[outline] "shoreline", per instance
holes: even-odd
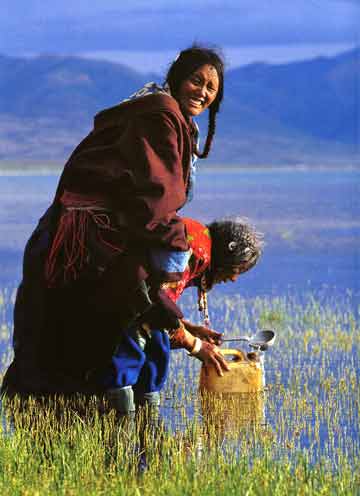
[[[202,173],[221,172],[226,173],[249,172],[259,173],[274,172],[351,172],[360,171],[360,164],[350,165],[307,165],[307,164],[292,166],[287,165],[269,166],[262,165],[226,164],[198,164],[198,173]],[[43,175],[60,175],[63,169],[63,165],[23,165],[17,164],[12,165],[8,163],[0,163],[0,176],[20,176]]]

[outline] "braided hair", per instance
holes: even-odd
[[[166,83],[169,85],[172,95],[176,97],[182,83],[187,79],[200,67],[207,64],[214,66],[217,72],[219,80],[219,86],[217,95],[209,108],[208,133],[202,153],[199,152],[196,143],[196,136],[193,137],[194,153],[200,158],[206,158],[210,151],[216,127],[216,116],[219,111],[221,103],[223,99],[224,91],[224,62],[222,56],[214,49],[202,47],[198,45],[193,46],[180,52],[179,55],[169,68],[166,78]]]

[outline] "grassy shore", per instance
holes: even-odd
[[[36,174],[49,173],[60,174],[63,168],[64,164],[60,161],[18,161],[20,162],[12,161],[0,161],[0,174],[8,175],[15,174]]]
[[[56,404],[43,406],[30,401],[26,408],[15,402],[3,407],[2,432],[0,438],[0,493],[6,495],[22,494],[151,495],[283,495],[360,495],[360,457],[359,425],[360,411],[359,362],[360,341],[359,311],[350,295],[334,300],[308,295],[304,297],[260,298],[249,300],[238,297],[214,296],[210,301],[214,327],[225,330],[228,337],[246,331],[269,327],[277,329],[277,342],[266,358],[267,389],[259,395],[200,399],[198,393],[199,362],[180,352],[173,352],[170,377],[162,396],[161,413],[142,410],[132,419],[118,419],[113,412],[102,413],[97,401],[66,403],[59,399]],[[13,294],[3,290],[0,294],[1,343],[4,351],[2,365],[4,369],[10,359],[9,342],[12,324],[8,321],[9,309],[13,303]],[[196,318],[193,301],[185,297],[184,306],[186,314]],[[146,471],[139,470],[146,457]]]
[[[156,435],[153,427],[140,428],[145,415],[138,416],[136,425],[127,419],[120,422],[111,414],[99,417],[96,410],[88,407],[88,413],[85,419],[68,406],[64,407],[62,420],[55,416],[53,408],[41,409],[37,406],[35,412],[29,407],[26,414],[15,413],[16,431],[2,436],[0,452],[0,488],[3,495],[27,494],[134,495],[193,495],[231,495],[316,494],[355,495],[359,487],[359,464],[350,464],[344,454],[338,457],[336,468],[332,467],[325,456],[312,464],[307,453],[288,448],[281,456],[274,454],[273,438],[266,427],[255,426],[250,430],[245,428],[237,432],[237,443],[241,440],[241,449],[235,449],[235,445],[224,445],[213,430],[204,428],[204,424],[192,423],[183,431],[171,434],[159,425],[156,430]],[[145,455],[148,469],[140,472],[139,466]]]
[[[309,164],[305,162],[296,164],[271,164],[261,163],[257,164],[237,163],[216,163],[211,161],[207,161],[201,164],[201,169],[210,172],[215,171],[228,172],[230,173],[243,170],[245,171],[249,170],[262,172],[278,170],[279,171],[300,171],[304,170],[309,171],[324,171],[345,170],[343,171],[359,170],[360,164],[354,161],[346,161],[332,165],[315,164]],[[0,174],[22,174],[26,175],[35,174],[60,174],[65,164],[66,160],[62,160],[53,161],[41,160],[35,161],[31,160],[23,161],[0,161]]]

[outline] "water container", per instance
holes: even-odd
[[[255,393],[261,391],[264,386],[263,370],[257,353],[250,353],[246,355],[243,351],[236,349],[222,349],[221,352],[227,359],[230,370],[224,372],[222,377],[218,375],[214,366],[202,366],[200,377],[200,390],[218,393]]]

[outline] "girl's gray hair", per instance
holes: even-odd
[[[216,220],[208,225],[212,242],[211,266],[216,268],[228,266],[235,266],[241,263],[251,261],[251,265],[255,265],[262,252],[264,245],[263,234],[257,231],[253,225],[246,218],[238,217],[227,217],[222,219]]]

